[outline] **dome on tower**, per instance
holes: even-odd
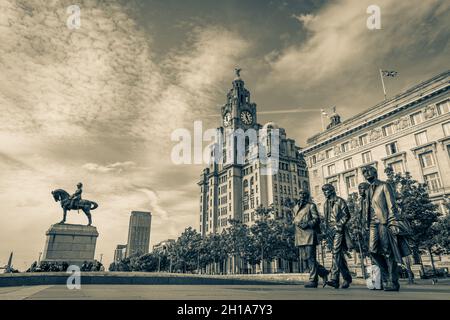
[[[265,129],[279,129],[279,127],[276,123],[271,121],[271,122],[266,123],[263,127]]]

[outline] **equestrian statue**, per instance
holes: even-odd
[[[80,209],[84,212],[88,219],[88,226],[92,226],[92,220],[90,211],[95,209],[99,206],[96,202],[84,199],[81,198],[82,192],[82,188],[83,186],[81,182],[77,184],[77,189],[74,194],[70,195],[69,193],[62,189],[57,189],[51,192],[55,201],[57,202],[59,201],[61,202],[61,206],[63,210],[63,218],[60,223],[65,223],[66,219],[67,211],[70,210],[80,210]]]

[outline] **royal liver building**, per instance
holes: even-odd
[[[282,216],[285,209],[282,205],[286,199],[296,199],[300,188],[308,189],[309,185],[305,162],[299,152],[300,148],[295,144],[295,140],[288,138],[284,129],[280,128],[273,122],[262,125],[258,123],[256,104],[251,101],[249,92],[245,87],[240,75],[240,69],[236,69],[236,77],[232,83],[232,87],[227,95],[227,102],[221,107],[222,125],[217,129],[218,137],[215,143],[211,145],[211,160],[209,166],[204,169],[199,182],[200,190],[200,230],[203,235],[222,232],[229,224],[229,219],[237,219],[249,225],[255,222],[255,209],[259,206],[268,207],[273,204],[276,215]]]

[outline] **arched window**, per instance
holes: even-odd
[[[246,178],[243,183],[244,188],[248,187],[248,181]]]

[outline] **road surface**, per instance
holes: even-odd
[[[299,285],[164,285],[81,285],[81,289],[68,290],[65,285],[51,285],[12,287],[0,287],[0,300],[42,299],[47,300],[71,299],[82,300],[112,300],[116,299],[139,300],[145,299],[184,300],[261,300],[284,299],[292,300],[339,299],[347,300],[358,299],[402,299],[425,299],[450,300],[450,285],[446,283],[436,285],[426,284],[403,285],[400,292],[394,292],[372,291],[360,285],[353,285],[347,290],[328,288],[306,289]]]

